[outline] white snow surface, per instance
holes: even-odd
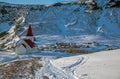
[[[6,31],[8,31],[10,28],[11,27],[8,23],[4,22],[5,23],[0,23],[0,33]]]
[[[63,53],[59,52],[40,52],[32,53],[28,54],[18,55],[14,52],[10,50],[8,51],[0,51],[0,64],[8,63],[14,61],[22,59],[27,59],[35,57],[49,57],[47,58],[52,57],[50,58],[55,57],[63,57],[74,56],[74,54]]]
[[[120,56],[119,58],[120,54],[120,49],[117,50],[107,51],[98,52],[90,54],[75,56],[70,57],[66,57],[54,60],[51,61],[52,65],[59,69],[63,70],[61,71],[65,71],[69,74],[71,73],[72,75],[78,77],[73,79],[120,79]],[[61,79],[60,77],[59,79]]]
[[[23,59],[27,59],[35,57],[42,57],[42,62],[39,63],[43,63],[43,65],[42,69],[36,71],[35,75],[35,79],[42,79],[43,76],[47,76],[51,79],[120,79],[120,60],[120,49],[116,49],[118,50],[103,51],[90,54],[78,55],[64,53],[54,52],[38,52],[25,55],[15,55],[14,52],[10,51],[6,52],[4,51],[0,51],[0,64],[8,63],[14,61]],[[55,59],[53,58],[56,57],[61,57],[57,59]]]

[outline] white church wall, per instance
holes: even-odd
[[[16,51],[15,49],[16,54],[26,54],[26,48],[22,45],[20,47],[16,48]]]

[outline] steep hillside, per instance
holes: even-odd
[[[95,6],[93,7],[99,7],[97,8],[90,8],[88,3],[86,2],[85,4],[81,3],[57,3],[49,6],[39,5],[24,5],[25,9],[27,13],[25,25],[29,23],[32,23],[35,35],[47,34],[52,35],[63,35],[68,36],[83,35],[87,35],[91,34],[98,35],[98,34],[103,35],[109,37],[119,37],[120,35],[119,30],[120,32],[120,12],[120,8],[119,7],[115,8],[117,7],[108,8],[108,7],[112,7],[106,3],[106,1],[102,2],[104,3],[104,5],[100,3],[103,3],[99,1],[95,1],[97,2]],[[18,14],[16,14],[22,10],[21,5],[4,4],[0,4],[1,8],[0,7],[1,12],[0,25],[3,25],[4,22],[9,24],[10,26],[14,24],[14,20]],[[24,26],[24,25],[21,25],[21,27]]]

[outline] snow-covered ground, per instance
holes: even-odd
[[[0,51],[0,64],[2,64],[12,62],[17,60],[26,59],[32,58],[35,57],[62,57],[75,56],[75,54],[71,54],[59,52],[38,52],[24,55],[18,55],[14,53],[16,52],[10,51]]]
[[[51,79],[119,79],[120,77],[120,58],[120,49],[116,49],[118,50],[104,51],[98,52],[90,54],[78,55],[64,53],[46,52],[41,52],[35,53],[24,55],[16,55],[13,53],[9,51],[10,52],[0,52],[0,64],[10,63],[11,62],[19,60],[27,59],[37,57],[42,57],[42,59],[43,67],[39,70],[36,71],[35,75],[35,79],[42,79],[42,77],[46,76]]]
[[[9,30],[11,26],[10,27],[8,23],[0,23],[0,33],[6,31],[8,31]]]
[[[51,61],[51,64],[55,67],[63,71],[69,73],[67,74],[71,74],[77,78],[73,78],[76,79],[120,79],[120,62],[119,64],[120,60],[120,49],[117,50],[108,51],[104,51],[91,54],[82,55],[69,57],[66,57],[54,60]],[[54,79],[56,78],[51,78]],[[63,78],[58,78],[61,79]]]

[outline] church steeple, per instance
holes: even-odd
[[[33,36],[31,25],[30,24],[28,28],[27,35],[25,36]]]
[[[35,39],[33,34],[32,31],[31,25],[29,25],[27,32],[26,39],[31,39],[29,40],[34,41],[34,39]]]

